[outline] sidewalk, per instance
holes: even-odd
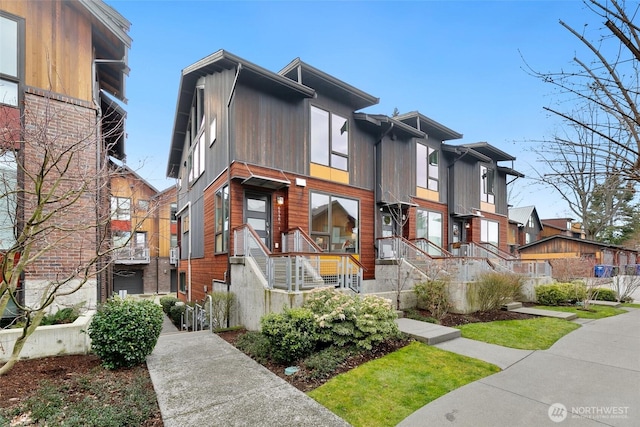
[[[270,427],[283,426],[338,427],[349,426],[346,422],[256,362],[216,335],[208,331],[181,333],[169,322],[165,321],[163,331],[153,352],[146,360],[157,397],[165,427],[212,426],[261,426]]]
[[[629,313],[587,322],[555,343],[550,349],[541,351],[516,350],[459,338],[435,345],[444,349],[488,361],[502,367],[503,371],[457,389],[424,406],[401,422],[399,426],[414,427],[450,425],[461,426],[640,426],[640,309],[632,309]],[[347,426],[347,423],[217,336],[208,332],[179,333],[170,322],[166,322],[157,345],[147,361],[165,426]]]
[[[629,313],[584,323],[582,327],[561,338],[549,350],[535,351],[512,363],[503,371],[457,389],[428,404],[402,421],[400,427],[420,427],[429,425],[482,426],[640,426],[640,309],[632,309]],[[459,338],[439,345],[448,350],[469,354],[470,348]],[[476,348],[474,357],[491,361],[496,355],[493,347],[488,354]]]

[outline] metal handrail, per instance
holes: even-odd
[[[289,252],[311,252],[316,253],[323,252],[322,248],[320,248],[306,232],[298,227],[291,229],[282,234],[282,252],[286,253]]]

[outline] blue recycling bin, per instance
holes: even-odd
[[[605,270],[605,266],[603,265],[595,265],[594,270],[594,276],[597,277],[606,277],[604,276]]]

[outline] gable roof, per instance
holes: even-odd
[[[510,160],[513,161],[517,158],[493,146],[487,142],[476,142],[478,143],[462,144],[462,146],[466,147],[471,148],[487,156],[496,161],[506,161]]]
[[[519,207],[509,208],[508,213],[508,220],[522,226],[526,225],[535,212],[536,213],[535,217],[541,229],[544,228],[537,214],[535,206],[527,206],[523,207]]]
[[[519,247],[519,252],[535,246],[544,244],[555,239],[560,239],[577,242],[584,244],[595,246],[601,248],[621,250],[636,252],[635,250],[626,248],[622,246],[578,238],[570,236],[559,234],[557,234],[523,245]]]
[[[400,132],[409,136],[410,137],[425,138],[426,134],[403,122],[399,121],[394,118],[385,115],[361,113],[354,113],[354,119],[359,122],[366,129],[373,132],[373,131],[386,132],[391,130],[394,132]]]

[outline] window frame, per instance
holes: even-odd
[[[486,219],[481,219],[481,223],[480,240],[481,242],[493,244],[497,247],[499,247],[500,237],[499,223],[500,222]],[[494,241],[490,240],[491,235],[494,230],[495,232],[495,236],[496,240]],[[495,230],[493,226],[493,225],[495,225]]]
[[[495,204],[495,169],[484,165],[480,166],[480,173],[481,181],[480,179],[481,193],[481,201],[487,203],[491,204]]]
[[[350,140],[349,136],[350,128],[350,123],[349,118],[320,107],[314,105],[310,105],[309,114],[309,124],[310,162],[316,164],[347,172],[349,171],[349,164]],[[314,118],[314,110],[320,113],[326,114],[326,122],[320,123],[315,123]],[[318,153],[322,152],[322,159],[313,155],[317,152]],[[337,129],[337,125],[344,119],[344,124]],[[344,142],[344,150],[339,146],[339,142]],[[313,130],[319,130],[324,127],[322,133]],[[344,161],[344,165],[338,164],[340,161]],[[345,141],[339,141],[339,139],[345,139]],[[318,134],[322,137],[320,141]],[[346,137],[342,137],[345,133]]]
[[[315,191],[310,191],[309,198],[309,234],[316,243],[327,252],[339,253],[344,252],[359,253],[360,245],[359,223],[361,214],[360,210],[361,201],[358,199]],[[346,232],[347,227],[341,227],[333,224],[333,204],[336,199],[352,202],[356,204],[355,208],[357,217],[355,218],[350,234],[342,234],[340,228],[344,228]],[[313,206],[314,196],[327,197],[327,217],[326,230],[314,230]]]
[[[15,102],[7,103],[3,102],[3,99],[0,99],[0,105],[3,105],[15,108],[19,108],[22,103],[22,87],[24,79],[25,42],[25,19],[0,10],[0,19],[5,19],[14,22],[16,25],[16,55],[15,74],[8,74],[1,69],[0,70],[0,81],[7,82],[15,86]]]
[[[443,247],[444,229],[444,215],[442,212],[431,210],[424,208],[416,208],[416,238],[424,238],[441,248]],[[439,235],[437,239],[432,238],[433,234],[432,235],[430,224],[437,221],[431,219],[431,215],[438,215],[440,224],[439,229]],[[424,224],[426,232],[426,236],[421,236],[419,232],[418,226],[421,221],[421,218],[424,218]],[[441,255],[441,253],[429,245],[429,255]],[[426,213],[426,216],[423,216],[422,213]]]
[[[440,187],[439,170],[440,150],[430,147],[429,145],[417,142],[416,147],[416,186],[422,188],[437,192],[438,192]]]
[[[229,185],[224,185],[215,192],[214,203],[214,254],[221,254],[229,251],[229,223],[230,219],[229,214]]]
[[[130,221],[132,217],[131,206],[131,198],[127,197],[117,196],[111,196],[111,220]]]

